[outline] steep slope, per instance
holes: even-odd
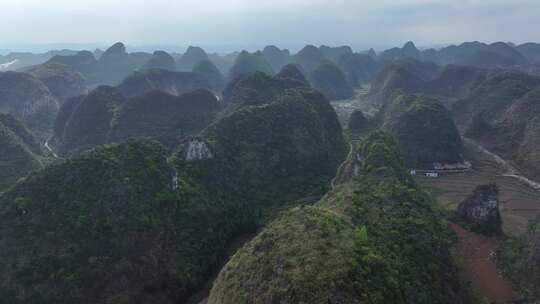
[[[513,161],[521,171],[534,179],[540,178],[540,156],[537,151],[540,146],[538,135],[540,128],[540,110],[538,106],[540,102],[540,79],[526,74],[505,72],[494,75],[484,82],[471,96],[456,103],[453,109],[454,114],[467,136],[479,141],[483,146],[506,159]]]
[[[308,85],[308,82],[300,66],[298,65],[293,64],[289,64],[285,66],[284,66],[276,76],[276,77],[286,79],[296,80],[297,81],[305,84]]]
[[[97,63],[97,67],[96,78],[100,83],[109,84],[115,84],[127,76],[133,69],[130,62],[129,57],[124,44],[120,42],[113,45],[104,52],[101,56]]]
[[[52,128],[57,111],[59,106],[57,101],[52,95],[50,91],[45,84],[35,77],[29,74],[13,72],[0,73],[0,112],[10,114],[21,121],[37,134],[45,136]]]
[[[86,79],[87,83],[91,83],[96,82],[95,75],[97,68],[97,61],[94,56],[94,54],[88,51],[81,51],[73,55],[57,55],[51,58],[46,64],[60,64],[70,66],[74,70],[82,74]]]
[[[150,69],[152,70],[138,71],[131,74],[118,85],[118,89],[127,97],[132,97],[142,95],[153,90],[159,90],[174,95],[179,95],[201,89],[213,89],[208,79],[201,74],[190,72],[178,72],[160,69]]]
[[[203,60],[194,66],[192,72],[197,73],[201,75],[205,78],[212,89],[216,92],[220,92],[224,89],[225,83],[225,78],[224,76],[211,61],[207,60]]]
[[[376,103],[383,104],[387,102],[396,91],[403,90],[411,93],[415,93],[433,96],[441,100],[445,106],[450,107],[457,101],[470,95],[472,91],[484,81],[490,73],[488,70],[473,67],[450,65],[442,67],[429,63],[409,59],[405,60],[396,61],[386,65],[378,74],[373,81],[367,98]]]
[[[286,49],[282,50],[277,47],[272,45],[273,46],[266,46],[262,52],[268,62],[271,66],[274,71],[279,71],[287,64],[291,61],[291,56],[289,50]]]
[[[301,50],[293,56],[293,60],[292,62],[301,66],[308,75],[310,73],[327,59],[321,51],[321,50],[312,45],[307,45]]]
[[[314,206],[304,206],[291,209],[270,224],[254,239],[237,252],[222,270],[213,286],[208,303],[212,304],[245,303],[408,303],[472,303],[465,285],[460,282],[457,267],[451,256],[452,237],[448,225],[433,207],[433,200],[419,189],[405,172],[398,155],[397,148],[390,138],[381,134],[374,134],[354,150],[354,160],[358,177],[330,193]]]
[[[220,259],[228,239],[249,224],[249,209],[234,201],[227,200],[226,194],[209,193],[202,185],[196,183],[178,166],[180,189],[172,183],[175,172],[166,161],[167,155],[163,147],[153,141],[129,141],[124,143],[99,148],[62,164],[49,167],[31,176],[0,198],[0,234],[1,252],[0,263],[2,267],[0,289],[3,300],[12,303],[73,303],[89,301],[93,303],[177,303],[185,300],[193,291],[194,286],[200,285]]]
[[[303,87],[294,88],[295,84],[283,84],[284,80],[274,78],[262,83],[260,77],[269,77],[262,74],[256,74],[251,77],[253,81],[245,80],[235,91],[234,111],[208,127],[201,136],[208,144],[210,149],[215,157],[213,169],[205,176],[212,184],[223,185],[252,197],[272,203],[275,197],[290,195],[292,199],[299,198],[299,195],[320,194],[326,189],[345,153],[342,131],[334,111],[327,99],[319,93],[311,89]],[[267,91],[253,90],[257,86],[267,88]],[[242,92],[251,92],[253,95],[243,95]]]
[[[337,58],[337,64],[340,69],[344,72],[350,85],[354,87],[359,87],[363,84],[368,83],[374,78],[379,69],[378,63],[371,57],[369,55],[348,53],[341,56]]]
[[[176,64],[177,68],[181,71],[191,71],[194,67],[196,65],[200,62],[205,60],[209,60],[208,54],[200,47],[189,46],[185,53],[177,60]]]
[[[236,59],[234,64],[231,69],[229,73],[229,79],[234,80],[242,77],[247,76],[256,72],[261,72],[265,73],[269,75],[273,75],[274,71],[268,62],[263,54],[259,51],[251,54],[246,51],[242,51]]]
[[[331,100],[341,100],[351,98],[354,94],[353,88],[351,86],[347,81],[343,72],[333,63],[329,61],[326,61],[312,71],[309,75],[309,81],[314,88],[318,90]]]
[[[539,62],[540,64],[540,44],[536,43],[527,43],[516,46],[516,49],[525,57],[526,57],[529,62],[538,64]]]
[[[53,96],[61,103],[62,103],[68,98],[79,95],[84,93],[86,89],[85,84],[86,80],[82,74],[71,67],[67,65],[56,63],[51,63],[49,62],[29,69],[27,72],[39,79],[47,86]]]
[[[155,51],[152,56],[141,68],[141,70],[156,69],[160,69],[169,70],[173,71],[176,70],[176,67],[174,58],[166,52],[164,51]]]
[[[51,143],[56,149],[60,155],[75,155],[84,150],[103,144],[118,141],[132,137],[152,137],[171,147],[179,143],[183,137],[192,134],[196,134],[211,122],[219,108],[216,97],[210,92],[203,90],[176,96],[160,91],[153,91],[131,98],[126,98],[117,88],[101,86],[87,95],[76,98],[67,102],[60,112],[55,129],[55,133]]]
[[[319,49],[324,56],[335,63],[337,62],[339,58],[345,55],[351,55],[354,53],[353,52],[350,46],[345,46],[331,47],[324,45],[323,45],[319,47]]]
[[[20,178],[24,177],[29,173],[42,167],[44,162],[44,156],[38,143],[30,132],[18,121],[12,116],[0,113],[0,192],[12,185]]]
[[[269,99],[257,105],[250,105],[250,100],[236,100],[237,110],[218,120],[198,137],[186,139],[171,157],[159,143],[146,140],[132,140],[98,148],[36,173],[0,197],[0,292],[4,301],[11,303],[74,303],[84,301],[100,304],[117,303],[182,303],[207,281],[223,259],[228,242],[234,237],[253,229],[269,206],[278,206],[290,200],[324,192],[344,154],[344,145],[336,115],[329,103],[322,95],[292,81],[294,85],[282,85],[289,88],[260,93]],[[120,110],[128,105],[139,107],[139,99],[119,100],[113,87],[103,87],[90,94],[103,94],[105,101],[94,100],[91,104],[101,104],[105,110],[116,104],[121,104]],[[267,80],[262,87],[271,82],[282,83],[289,80],[271,78],[261,73]],[[64,105],[85,104],[84,98],[74,98]],[[166,100],[162,100],[159,108],[170,106]],[[121,123],[123,114],[119,112],[114,115]]]
[[[422,96],[399,94],[394,96],[392,103],[383,109],[383,128],[392,134],[396,138],[401,153],[407,166],[414,168],[434,168],[434,163],[451,164],[463,162],[463,146],[460,135],[447,109],[437,100]]]

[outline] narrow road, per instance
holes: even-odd
[[[506,172],[502,176],[515,178],[528,185],[534,189],[540,192],[540,183],[532,180],[520,174],[519,170],[517,169],[508,162],[498,155],[488,150],[473,140],[468,138],[463,138],[468,142],[472,144],[482,152],[488,155],[494,159],[497,163],[503,167]]]

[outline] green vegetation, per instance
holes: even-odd
[[[35,67],[29,70],[28,72],[43,82],[48,88],[53,96],[61,102],[70,97],[82,94],[85,90],[84,84],[86,80],[83,75],[70,66],[58,63],[49,62]]]
[[[237,252],[220,273],[210,294],[209,303],[266,303],[272,301],[286,303],[472,303],[471,293],[466,285],[460,281],[458,269],[450,251],[455,238],[432,198],[418,188],[406,172],[399,157],[397,146],[389,136],[383,133],[373,133],[355,149],[359,160],[359,175],[354,181],[338,187],[313,206],[297,207],[285,213],[265,229],[253,240]]]
[[[208,81],[212,89],[218,92],[222,91],[225,85],[225,78],[223,75],[211,61],[207,60],[201,61],[193,67],[193,72],[203,75]]]
[[[246,51],[242,51],[236,59],[234,64],[229,72],[229,79],[234,80],[243,77],[248,76],[256,72],[260,72],[264,73],[268,75],[273,75],[274,71],[271,66],[266,59],[262,52],[259,51],[254,53],[250,53]]]
[[[523,237],[518,239],[514,238],[508,238],[498,247],[497,258],[498,266],[502,269],[505,275],[510,279],[521,294],[525,296],[528,302],[540,301],[540,285],[537,283],[540,282],[540,218],[530,223],[528,233]]]
[[[155,51],[152,56],[141,68],[141,70],[156,69],[160,69],[169,70],[173,71],[176,70],[175,60],[174,59],[171,55],[164,51]]]
[[[313,87],[318,90],[331,100],[342,100],[351,98],[354,94],[353,89],[347,81],[343,72],[333,63],[329,61],[325,61],[311,72],[309,76],[309,80]]]
[[[151,91],[140,96],[126,99],[116,87],[99,87],[88,95],[69,101],[63,106],[58,118],[52,143],[61,155],[75,155],[80,152],[98,145],[117,141],[133,137],[150,137],[158,140],[169,147],[175,147],[185,136],[196,134],[212,122],[219,109],[219,105],[215,95],[205,90],[199,90],[179,96],[175,96],[159,91]]]
[[[120,143],[101,146],[35,173],[18,183],[0,197],[0,288],[4,301],[11,303],[75,303],[88,302],[101,304],[120,303],[182,303],[201,288],[223,262],[228,244],[235,237],[255,230],[263,215],[271,209],[306,196],[323,194],[345,153],[342,132],[335,113],[325,97],[295,81],[269,77],[261,73],[245,80],[236,92],[232,110],[207,128],[197,137],[186,139],[171,157],[165,147],[155,141],[131,139]],[[85,102],[85,97],[68,101],[65,106],[75,108],[74,114],[86,108],[91,114],[66,124],[74,128],[81,123],[99,127],[93,132],[82,132],[78,138],[93,140],[123,131],[143,130],[151,132],[172,117],[179,118],[172,109],[182,104],[178,98],[161,92],[149,93],[147,99],[152,101],[152,108],[171,114],[148,111],[144,97],[124,99],[115,87],[100,87],[86,98],[96,98]],[[250,104],[251,99],[242,99],[241,90],[261,92],[257,104]],[[264,86],[268,91],[249,90],[249,83]],[[193,92],[213,99],[217,102],[210,92]],[[200,99],[195,106],[204,107]]]
[[[59,107],[57,100],[52,95],[50,91],[45,84],[35,77],[29,74],[13,72],[0,73],[0,113],[10,114],[22,122],[38,136],[44,139],[49,135],[54,123],[54,119]]]
[[[202,284],[223,257],[225,245],[231,237],[247,229],[251,229],[254,217],[249,208],[238,201],[229,200],[227,193],[210,192],[181,171],[179,166],[179,189],[173,192],[171,182],[174,171],[166,161],[166,151],[159,143],[150,141],[129,141],[124,143],[101,147],[63,164],[49,167],[33,175],[10,190],[0,200],[2,256],[0,260],[2,299],[10,303],[78,303],[82,302],[103,303],[176,303],[192,294],[194,287]]]
[[[402,155],[407,166],[415,168],[432,168],[434,162],[451,164],[463,161],[463,145],[458,131],[449,113],[438,100],[427,97],[402,93],[395,95],[391,104],[385,107],[382,111],[383,128],[393,134],[397,141]]]
[[[45,157],[38,143],[30,132],[17,120],[14,117],[0,113],[0,193],[4,190],[15,183],[18,179],[23,177],[33,171],[42,168],[45,162]]]

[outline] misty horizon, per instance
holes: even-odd
[[[261,49],[266,45],[274,45],[296,52],[306,44],[335,46],[348,45],[357,51],[373,48],[378,51],[393,47],[401,47],[406,41],[413,41],[419,48],[440,47],[467,41],[524,43],[540,41],[540,35],[531,25],[540,7],[540,2],[529,0],[509,1],[443,0],[430,1],[421,0],[380,1],[376,4],[349,0],[332,1],[318,0],[275,1],[263,4],[241,0],[227,1],[216,1],[206,0],[195,3],[180,1],[160,0],[149,2],[137,0],[128,2],[119,0],[110,1],[98,0],[89,5],[73,1],[57,0],[44,2],[35,0],[7,0],[2,4],[3,10],[10,13],[3,16],[4,22],[10,25],[0,28],[0,52],[17,51],[42,52],[53,49],[103,49],[118,41],[124,42],[130,51],[148,51],[159,49],[171,52],[181,52],[191,45],[201,46],[211,52],[229,52],[244,49],[251,51]]]

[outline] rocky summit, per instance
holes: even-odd
[[[489,184],[485,185],[481,185],[475,188],[472,194],[469,195],[464,201],[460,203],[456,212],[459,218],[461,219],[474,230],[489,235],[500,235],[502,232],[502,223],[499,208],[499,197],[498,199],[499,190],[497,184]]]

